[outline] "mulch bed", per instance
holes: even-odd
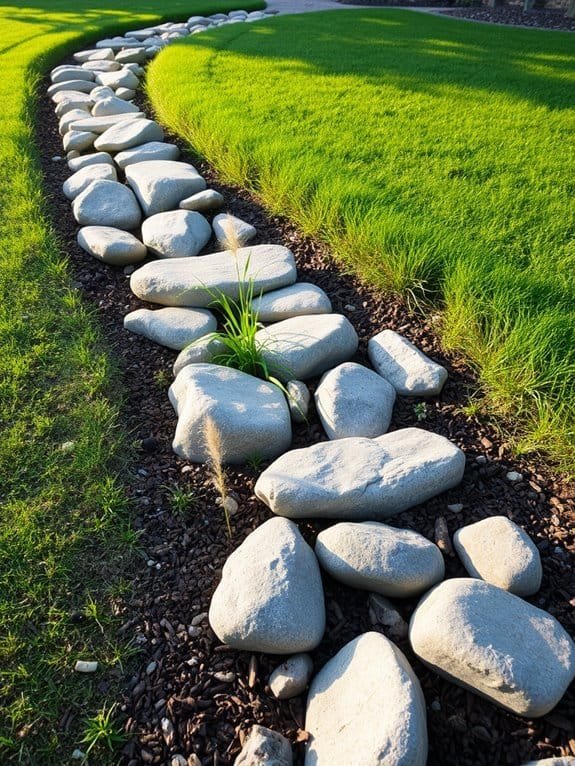
[[[506,6],[499,8],[478,7],[457,8],[445,12],[445,15],[478,21],[517,26],[567,31],[575,31],[575,18],[566,18],[564,9],[542,8],[536,8],[525,13],[521,6]]]
[[[223,515],[204,468],[177,458],[170,448],[176,420],[166,394],[176,354],[122,329],[123,315],[144,305],[132,295],[124,269],[103,265],[79,249],[70,204],[61,193],[61,184],[70,175],[65,162],[50,159],[63,153],[51,102],[43,97],[39,104],[37,136],[54,225],[69,256],[74,283],[89,306],[95,308],[102,330],[123,374],[123,427],[141,446],[130,474],[125,476],[127,492],[132,501],[134,525],[142,531],[143,558],[134,571],[131,596],[124,605],[125,621],[120,632],[142,649],[121,701],[130,740],[123,753],[123,764],[170,764],[171,755],[184,753],[190,766],[232,764],[245,734],[255,722],[285,733],[295,745],[296,764],[303,764],[305,697],[279,703],[266,690],[267,675],[283,659],[234,651],[222,646],[207,624],[206,613],[225,560],[243,539],[272,514],[253,494],[253,485],[263,467],[228,468],[229,483],[240,510],[233,518],[233,540],[228,540]],[[539,460],[515,461],[491,428],[461,410],[479,391],[474,377],[461,361],[443,352],[427,320],[410,313],[401,302],[366,286],[339,268],[322,245],[301,236],[288,220],[268,216],[256,200],[238,188],[223,185],[209,166],[184,153],[202,172],[211,186],[224,194],[230,212],[253,223],[259,229],[256,242],[285,244],[295,252],[300,279],[316,283],[330,294],[334,311],[348,315],[362,341],[355,361],[367,363],[366,340],[385,327],[401,332],[448,368],[450,377],[440,397],[427,402],[427,418],[418,422],[413,399],[398,398],[391,430],[414,425],[445,435],[466,451],[467,467],[461,486],[393,519],[389,523],[412,528],[433,540],[436,517],[444,516],[450,531],[493,514],[504,514],[525,528],[541,550],[544,572],[542,589],[531,601],[556,616],[569,631],[575,635],[575,579],[573,566],[575,547],[575,488],[550,474]],[[428,708],[429,766],[519,765],[532,758],[575,754],[575,691],[572,687],[555,710],[540,720],[527,720],[506,712],[475,695],[438,678],[415,658],[406,641],[400,645],[421,681]],[[366,594],[343,586],[324,576],[329,629],[313,657],[317,670],[350,639],[367,630],[385,631],[370,620]],[[294,448],[326,439],[314,414],[307,425],[294,425]],[[182,513],[169,498],[174,487],[193,493],[195,501]],[[310,544],[326,524],[312,521],[299,525]],[[446,556],[447,577],[466,576],[456,557]],[[416,599],[397,603],[406,621],[416,606]],[[513,484],[505,477],[510,469],[520,472],[524,479]],[[464,504],[459,514],[446,509],[452,503]]]

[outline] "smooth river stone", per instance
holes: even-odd
[[[215,331],[217,327],[217,322],[213,314],[209,310],[177,307],[167,307],[158,310],[140,309],[131,312],[124,317],[124,328],[130,331],[143,336],[159,344],[175,350],[181,350],[199,338]]]
[[[103,151],[119,152],[152,141],[163,141],[164,133],[162,129],[156,122],[146,119],[130,119],[121,122],[108,129],[98,137],[94,143],[96,150]]]
[[[94,117],[115,115],[120,114],[131,114],[133,117],[135,113],[140,113],[139,108],[134,104],[128,102],[115,96],[111,96],[99,100],[92,109],[92,114]]]
[[[372,438],[386,433],[390,424],[396,396],[395,390],[390,383],[373,371],[359,364],[347,362],[328,371],[322,378],[315,394],[316,408],[325,431],[330,439],[338,439],[355,436]]]
[[[448,376],[446,369],[430,359],[405,338],[391,330],[384,330],[369,340],[368,345],[368,355],[376,371],[393,385],[398,394],[408,396],[433,396],[439,394]]]
[[[239,295],[241,277],[253,279],[255,292],[267,291],[295,282],[297,274],[293,254],[287,248],[277,245],[259,245],[241,249],[235,255],[229,251],[191,258],[168,259],[146,264],[132,275],[130,285],[136,296],[144,300],[164,305],[199,307],[208,307],[214,301],[214,291],[220,291],[234,299]]]
[[[205,189],[207,183],[193,166],[183,162],[163,160],[152,160],[131,164],[126,167],[126,178],[139,200],[144,211],[147,216],[177,208],[182,199],[198,191]]]
[[[272,654],[288,654],[311,651],[321,642],[325,628],[325,608],[321,575],[315,555],[300,533],[296,524],[286,519],[271,518],[252,532],[229,557],[223,567],[221,581],[213,595],[209,610],[209,622],[217,637],[225,644],[241,651],[265,652]]]
[[[262,473],[255,486],[255,493],[275,514],[295,518],[318,517],[345,519],[356,521],[385,519],[395,515],[459,484],[465,470],[465,454],[443,436],[415,428],[406,428],[372,439],[356,437],[319,443],[303,449],[292,450],[276,460]]]
[[[102,134],[111,128],[119,124],[136,119],[140,119],[145,116],[141,111],[134,114],[117,114],[106,116],[98,116],[100,117],[89,116],[73,121],[70,125],[70,129],[74,130],[89,131],[98,134]]]
[[[428,752],[425,700],[418,680],[403,653],[381,633],[369,632],[359,636],[342,648],[322,669],[313,680],[308,695],[305,728],[310,734],[305,759],[305,766],[410,766],[425,766]]]
[[[178,210],[160,213],[147,218],[142,225],[142,238],[147,247],[156,255],[161,258],[180,258],[196,256],[201,250],[211,237],[211,231],[210,224],[201,214],[190,211]]]
[[[104,180],[98,180],[93,182],[73,201],[73,213],[78,223],[83,226],[95,225],[100,226],[106,226],[124,230],[136,229],[141,223],[141,212],[136,199],[131,190],[119,182]]]
[[[71,171],[74,172],[86,167],[101,164],[114,165],[113,161],[110,154],[103,152],[98,152],[96,153],[90,154],[77,157],[68,161],[68,166]]]
[[[176,145],[164,142],[156,141],[143,144],[135,148],[118,153],[115,157],[115,162],[122,168],[141,162],[147,161],[168,160],[177,160],[180,153],[179,149]]]
[[[220,208],[224,203],[224,197],[218,192],[212,189],[206,189],[180,201],[179,205],[180,209],[191,210],[201,212],[208,211]]]
[[[252,457],[265,459],[277,456],[289,448],[291,441],[291,423],[289,409],[283,394],[277,386],[234,369],[214,364],[187,365],[178,375],[169,390],[169,398],[178,416],[178,422],[172,446],[177,455],[194,462],[205,462],[209,456],[205,441],[205,430],[209,418],[215,424],[221,436],[222,450],[222,460],[227,463],[242,463]]]
[[[104,180],[117,181],[116,169],[111,165],[107,164],[92,164],[77,171],[64,182],[63,187],[63,193],[69,200],[73,200],[94,181],[99,180]]]
[[[415,531],[396,528],[376,522],[353,523],[343,522],[330,527],[318,534],[315,551],[321,565],[332,577],[348,586],[377,593],[392,598],[409,598],[421,594],[443,579],[445,572],[443,557],[437,546]]]
[[[302,315],[326,314],[332,311],[330,299],[322,289],[312,284],[299,282],[288,287],[254,298],[252,305],[253,310],[257,312],[259,321],[264,322],[276,322]]]
[[[220,245],[226,248],[233,249],[235,242],[240,247],[244,245],[256,236],[256,228],[252,225],[232,215],[223,213],[215,216],[212,223],[214,233]]]
[[[88,253],[102,261],[111,265],[122,266],[140,262],[145,259],[147,252],[146,246],[130,233],[115,228],[104,226],[87,226],[80,229],[77,236],[78,244]]]
[[[285,382],[291,379],[305,380],[317,376],[340,363],[348,360],[355,354],[359,341],[354,328],[346,317],[336,314],[320,314],[311,316],[297,316],[268,326],[258,331],[255,337],[264,358],[273,374]]]
[[[528,596],[537,592],[540,587],[543,573],[540,555],[536,546],[524,530],[505,516],[494,516],[458,529],[453,536],[453,543],[458,555],[469,575],[484,580],[519,596]]]
[[[475,692],[510,711],[527,718],[543,716],[555,707],[575,676],[575,645],[560,623],[548,613],[533,606],[521,598],[491,584],[475,579],[457,578],[444,581],[423,598],[416,608],[410,623],[409,636],[413,650],[424,663],[449,680]]]
[[[111,88],[115,90],[120,87],[124,87],[132,89],[137,89],[139,85],[139,80],[133,72],[124,67],[123,69],[113,72],[105,72],[99,73],[96,77],[96,81],[100,84]]]

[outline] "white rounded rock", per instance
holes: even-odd
[[[126,178],[139,200],[146,215],[151,215],[177,208],[181,200],[193,193],[205,189],[206,185],[205,181],[193,166],[183,162],[163,160],[150,160],[127,165],[126,170]]]
[[[109,87],[115,90],[120,87],[124,87],[136,90],[139,85],[139,78],[131,71],[125,67],[117,71],[111,72],[100,72],[96,77],[96,81],[101,85]]]
[[[252,302],[252,308],[258,315],[259,322],[276,322],[302,315],[326,314],[331,312],[331,303],[325,292],[313,284],[299,282],[288,287],[255,298]]]
[[[470,576],[484,580],[519,596],[528,596],[538,592],[542,578],[542,567],[539,551],[526,532],[505,516],[494,516],[461,528],[454,533],[453,542],[458,555]]]
[[[140,309],[131,312],[124,317],[124,328],[130,331],[146,337],[154,342],[172,349],[181,350],[199,338],[215,331],[217,327],[217,322],[213,314],[209,310],[175,307],[167,307],[158,310]]]
[[[293,766],[293,756],[290,742],[279,733],[258,725],[253,725],[249,736],[244,743],[240,753],[234,762],[234,766]]]
[[[212,189],[206,189],[180,201],[179,205],[180,209],[191,210],[200,212],[209,211],[220,208],[224,203],[224,198],[220,193]]]
[[[339,314],[320,314],[311,316],[298,316],[271,325],[256,332],[256,340],[269,369],[281,380],[299,379],[304,380],[318,375],[340,363],[349,360],[355,353],[359,343],[357,334],[348,319]]]
[[[191,364],[206,363],[217,363],[219,355],[225,353],[227,347],[222,342],[215,337],[209,335],[204,338],[199,339],[182,350],[178,356],[173,366],[173,370],[174,376],[177,376],[183,368]]]
[[[75,172],[85,167],[101,164],[113,165],[113,161],[110,154],[103,152],[98,152],[91,154],[85,155],[72,159],[68,161],[68,166],[71,171]]]
[[[67,131],[63,138],[63,147],[65,152],[76,151],[81,152],[91,148],[98,136],[93,132],[69,130]]]
[[[306,422],[309,412],[311,397],[310,392],[307,386],[303,381],[292,380],[287,382],[286,387],[288,404],[290,409],[291,416],[293,421],[301,423]]]
[[[384,330],[369,340],[368,345],[368,355],[376,371],[393,385],[398,394],[409,396],[433,396],[439,394],[448,376],[445,368],[430,359],[405,338],[391,330]]]
[[[305,766],[368,766],[425,766],[428,751],[425,700],[418,680],[404,655],[393,643],[380,633],[369,632],[361,635],[343,647],[322,669],[313,680],[308,695],[305,726],[310,735],[305,758]]]
[[[87,131],[99,134],[103,134],[108,130],[120,124],[145,117],[141,111],[133,114],[116,114],[96,117],[87,115],[81,119],[74,120],[70,125],[70,129],[74,130]]]
[[[263,459],[277,456],[289,448],[291,441],[291,423],[289,409],[282,392],[275,385],[234,369],[214,364],[193,364],[185,367],[178,375],[169,390],[169,398],[178,416],[178,422],[172,446],[177,455],[194,462],[205,462],[209,456],[205,439],[205,429],[209,418],[220,432],[222,447],[222,461],[229,463],[242,463],[254,456]]]
[[[73,201],[73,213],[76,220],[82,226],[94,225],[111,227],[124,230],[136,229],[141,223],[141,212],[136,199],[130,189],[118,182],[106,180],[95,180]]]
[[[196,256],[212,236],[209,222],[199,213],[190,211],[178,210],[168,212],[159,213],[148,218],[142,223],[142,238],[145,245],[160,258],[182,258]]]
[[[304,692],[311,677],[313,670],[313,662],[308,654],[303,653],[291,656],[274,670],[269,677],[268,684],[273,695],[278,699],[290,699]]]
[[[53,97],[55,94],[67,91],[73,91],[83,93],[88,93],[93,89],[94,85],[93,79],[78,79],[69,80],[52,84],[48,89],[47,92],[50,97]]]
[[[323,589],[318,563],[313,552],[301,535],[296,524],[286,519],[272,518],[253,531],[228,558],[222,570],[222,579],[213,596],[209,610],[209,623],[221,642],[238,650],[283,654],[311,651],[321,642],[325,628],[325,611]]]
[[[254,226],[230,214],[219,214],[214,217],[212,224],[213,230],[220,245],[231,250],[236,242],[240,248],[256,236],[257,231]]]
[[[445,580],[424,597],[417,607],[411,619],[409,633],[412,648],[421,660],[441,675],[475,692],[508,710],[527,718],[543,716],[557,704],[575,676],[575,646],[567,633],[555,618],[518,597],[491,584],[477,579],[462,578]]]
[[[373,439],[356,437],[320,443],[284,454],[262,472],[255,486],[255,493],[276,514],[293,518],[318,517],[345,519],[356,521],[385,519],[416,505],[458,484],[462,479],[465,467],[465,457],[462,451],[443,436],[415,428],[401,429]]]
[[[238,297],[242,278],[253,281],[255,291],[265,291],[295,282],[297,274],[293,254],[287,248],[276,245],[259,245],[243,249],[234,254],[229,251],[191,258],[169,259],[146,264],[132,275],[130,285],[133,292],[141,299],[164,305],[207,307],[213,303],[214,290],[234,299]]]
[[[348,362],[331,369],[322,378],[315,394],[316,408],[325,431],[330,439],[338,439],[355,436],[376,437],[386,433],[390,425],[396,394],[394,387],[378,374],[359,364]]]
[[[94,73],[81,67],[69,66],[71,67],[64,67],[58,68],[51,73],[51,81],[54,83],[63,83],[75,80],[84,80],[92,82],[94,81],[95,77]]]
[[[134,235],[120,229],[104,226],[86,226],[79,230],[77,237],[78,244],[88,253],[102,261],[111,265],[122,266],[137,263],[143,260],[147,254],[147,249]]]
[[[376,522],[355,523],[348,522],[336,524],[321,532],[317,537],[315,552],[322,567],[335,579],[351,587],[374,592],[393,598],[408,598],[419,595],[443,579],[445,572],[443,557],[438,547],[417,532],[405,529],[399,529]]]
[[[115,157],[115,161],[119,167],[123,168],[140,162],[156,160],[177,160],[180,153],[179,149],[176,145],[157,141],[143,144],[135,148],[118,153]]]
[[[99,99],[92,109],[92,116],[107,116],[119,114],[132,114],[140,112],[139,108],[135,105],[115,96]]]
[[[152,141],[163,141],[164,133],[161,127],[153,120],[141,119],[135,119],[125,120],[113,126],[100,135],[95,142],[95,148],[100,151],[104,151],[119,152]]]
[[[99,180],[117,181],[117,177],[116,170],[112,165],[101,163],[99,164],[91,164],[82,168],[77,171],[64,182],[63,187],[63,193],[69,200],[73,200],[94,181]]]

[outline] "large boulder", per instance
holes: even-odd
[[[354,328],[346,317],[336,314],[321,314],[310,316],[297,316],[271,325],[256,332],[256,340],[269,367],[277,377],[286,382],[292,378],[304,380],[320,374],[340,363],[349,360],[356,352],[359,341]]]
[[[198,339],[216,330],[217,322],[213,314],[209,310],[175,307],[168,307],[163,309],[153,310],[142,308],[129,313],[124,318],[124,328],[130,331],[143,336],[159,344],[175,350],[181,350]]]
[[[78,231],[77,240],[79,245],[87,252],[98,259],[111,265],[122,266],[137,263],[145,259],[147,255],[147,248],[133,235],[128,232],[105,226],[85,226]]]
[[[536,546],[524,530],[504,516],[494,516],[461,528],[453,536],[454,546],[467,572],[473,577],[482,579],[519,596],[527,596],[536,593],[540,588],[542,577],[542,566],[539,552]]]
[[[253,279],[254,291],[266,291],[292,283],[297,279],[294,256],[287,248],[277,245],[258,245],[250,248],[240,249],[235,255],[229,251],[192,258],[170,259],[146,264],[131,276],[131,289],[140,299],[164,305],[206,307],[213,303],[216,294],[222,293],[234,300],[239,296],[242,282]]]
[[[399,529],[376,522],[355,523],[345,522],[330,527],[319,534],[316,541],[315,552],[322,566],[332,577],[349,586],[378,593],[389,597],[406,598],[416,596],[429,589],[443,579],[445,571],[443,557],[438,547],[417,532],[405,529]]]
[[[163,141],[164,137],[164,133],[162,129],[156,122],[146,119],[131,119],[122,121],[110,128],[100,135],[94,143],[95,148],[99,151],[104,151],[119,152],[152,141]]]
[[[369,357],[376,371],[393,385],[398,394],[409,396],[431,396],[439,394],[448,376],[445,368],[430,359],[405,338],[391,330],[384,330],[368,341],[368,351]]]
[[[297,316],[331,313],[331,301],[321,288],[309,283],[297,283],[290,286],[255,298],[252,302],[252,308],[258,315],[258,319],[262,322],[277,322]]]
[[[76,197],[73,203],[73,213],[77,222],[82,226],[94,225],[111,227],[124,230],[136,229],[141,223],[141,211],[135,198],[130,189],[118,182],[107,180],[95,180],[87,188]]]
[[[144,211],[147,216],[177,208],[181,200],[190,195],[206,188],[206,182],[193,166],[183,162],[166,160],[150,160],[131,164],[126,167],[126,178],[139,200]]]
[[[330,439],[338,439],[355,436],[376,437],[386,433],[390,425],[396,394],[394,387],[375,372],[359,364],[347,362],[329,371],[323,376],[315,394],[316,408],[325,431]]]
[[[146,161],[160,161],[158,160],[170,161],[177,160],[180,153],[179,149],[176,145],[159,141],[153,141],[118,153],[115,157],[115,161],[120,168],[126,168],[127,166]]]
[[[210,239],[211,235],[211,228],[209,223],[200,213],[182,210],[176,210],[156,214],[146,219],[142,226],[142,238],[147,247],[156,255],[161,258],[182,258],[196,256]]]
[[[267,521],[250,534],[226,561],[222,571],[222,579],[213,596],[209,610],[209,623],[219,639],[227,645],[239,650],[283,654],[311,651],[321,642],[325,628],[325,611],[323,590],[320,571],[315,555],[301,535],[296,524],[286,519],[273,518]]]
[[[210,419],[220,434],[222,449],[222,461],[229,463],[241,463],[252,457],[267,458],[274,457],[289,448],[291,440],[291,423],[289,409],[283,394],[277,386],[234,369],[212,364],[187,365],[178,375],[169,390],[169,398],[179,418],[173,443],[173,449],[179,456],[195,462],[205,462],[209,455],[206,443],[206,425]]]
[[[463,452],[443,436],[415,428],[407,428],[372,439],[356,437],[315,444],[309,447],[290,451],[273,462],[260,476],[255,487],[256,494],[276,514],[293,518],[318,517],[345,519],[356,521],[386,519],[457,485],[463,476],[466,461]]]
[[[508,710],[526,717],[544,716],[557,704],[575,676],[575,646],[567,633],[555,618],[518,597],[491,584],[476,579],[462,578],[445,580],[420,601],[411,619],[409,635],[413,649],[422,661],[443,676],[475,692]]]
[[[322,669],[313,680],[308,696],[305,726],[310,735],[304,766],[332,766],[339,764],[352,766],[425,766],[427,758],[427,733],[425,700],[418,680],[404,655],[393,643],[380,633],[369,632],[359,636],[341,649]]]

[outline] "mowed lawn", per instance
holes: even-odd
[[[168,4],[157,0],[52,0],[0,6],[0,292],[0,763],[66,764],[86,729],[85,719],[110,706],[115,690],[112,684],[106,701],[98,685],[120,675],[130,651],[117,636],[112,602],[129,590],[125,568],[137,545],[137,536],[131,528],[118,473],[121,455],[127,451],[117,424],[122,388],[102,343],[95,319],[73,289],[64,253],[49,223],[49,201],[45,200],[34,141],[34,99],[40,74],[66,54],[103,35],[166,18],[180,21],[195,13],[229,10],[238,4],[231,0],[172,0]],[[76,659],[97,659],[103,670],[88,678],[72,671]],[[117,754],[93,751],[97,763],[118,763]],[[248,7],[261,7],[263,3],[247,0]]]
[[[148,76],[148,91],[159,117],[220,168],[224,177],[254,189],[272,211],[290,215],[305,231],[325,239],[341,259],[378,286],[443,310],[439,328],[446,346],[459,351],[478,368],[491,412],[504,414],[518,450],[542,449],[573,473],[575,449],[575,35],[468,23],[406,11],[364,9],[286,17],[214,31],[174,46],[155,59]]]

